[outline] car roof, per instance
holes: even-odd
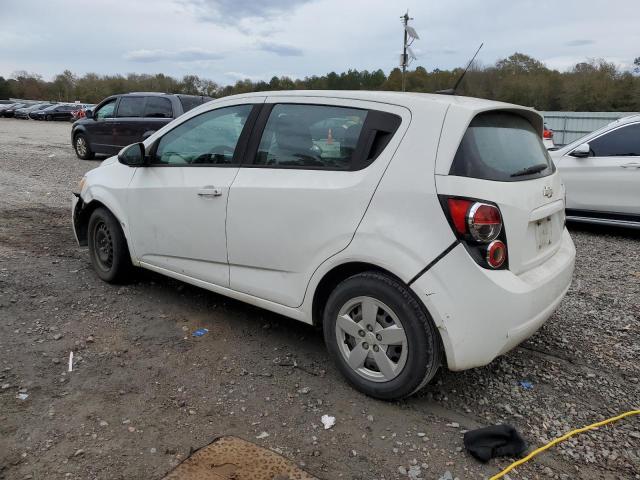
[[[135,95],[156,96],[164,96],[173,95],[173,94],[162,92],[144,92],[140,91],[142,92],[129,92],[124,94],[120,94],[120,96]]]
[[[465,105],[472,107],[485,107],[489,105],[501,107],[509,107],[528,108],[506,103],[472,97],[453,95],[434,94],[413,92],[376,91],[362,90],[285,90],[283,91],[265,91],[240,94],[220,98],[227,100],[235,98],[244,98],[269,96],[290,97],[304,96],[305,97],[318,97],[339,98],[379,102],[386,103],[409,106],[417,102],[422,103],[431,103]]]
[[[422,110],[429,112],[430,108],[445,106],[466,111],[469,121],[478,113],[493,110],[501,110],[514,112],[528,119],[542,135],[543,127],[543,119],[541,114],[532,108],[523,106],[478,98],[454,95],[406,92],[355,90],[286,90],[284,91],[267,91],[246,93],[232,96],[222,97],[206,104],[211,108],[219,101],[227,101],[236,99],[249,99],[253,97],[308,97],[369,101],[406,107],[409,111]]]

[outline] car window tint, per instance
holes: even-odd
[[[195,164],[228,165],[233,163],[233,158],[236,146],[246,121],[254,105],[239,105],[237,106],[221,108],[204,113],[188,120],[166,134],[161,138],[151,163],[158,165],[190,165]]]
[[[289,168],[322,168],[336,170],[349,170],[367,113],[367,110],[331,106],[278,104],[273,107],[262,136],[255,161],[255,165]]]
[[[147,99],[144,114],[145,117],[162,118],[172,118],[173,115],[171,103],[169,99],[160,97],[147,97]]]
[[[493,111],[480,114],[474,117],[465,133],[454,158],[450,171],[450,175],[497,181],[518,181],[550,175],[554,170],[554,166],[538,132],[526,118],[507,112]]]
[[[97,119],[110,118],[114,116],[114,111],[116,102],[115,99],[100,107],[95,113],[95,118]]]
[[[142,117],[144,109],[145,101],[145,97],[122,97],[119,104],[117,113],[117,117]]]
[[[588,142],[591,150],[591,155],[599,157],[614,156],[640,156],[640,124],[634,124],[622,127],[603,135],[598,138]]]

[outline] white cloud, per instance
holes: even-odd
[[[157,49],[151,50],[143,49],[126,52],[123,56],[124,59],[136,62],[157,62],[169,60],[173,60],[182,62],[186,62],[208,60],[217,60],[225,57],[222,54],[195,47],[183,48],[185,49],[173,50]]]

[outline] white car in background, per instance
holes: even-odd
[[[542,141],[542,117],[531,109],[502,103],[454,96],[355,91],[292,91],[244,94],[213,101],[187,112],[140,143],[131,145],[86,174],[73,201],[73,228],[80,245],[87,245],[96,274],[108,283],[126,279],[133,266],[142,267],[322,328],[328,350],[345,377],[358,389],[380,399],[395,399],[414,394],[434,376],[443,360],[452,371],[485,365],[532,335],[550,317],[570,286],[576,250],[565,227],[564,189]]]
[[[615,121],[604,127],[587,135],[564,147],[550,153],[560,173],[567,192],[567,218],[574,221],[640,228],[640,115],[633,115]]]

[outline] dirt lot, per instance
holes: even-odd
[[[640,235],[618,230],[571,227],[579,254],[573,286],[558,310],[540,332],[517,349],[484,368],[461,373],[440,372],[433,383],[415,397],[395,404],[370,399],[348,387],[328,360],[319,331],[287,319],[154,274],[143,273],[129,286],[111,286],[99,280],[92,272],[86,251],[75,245],[69,223],[70,193],[83,173],[99,163],[76,160],[69,143],[70,124],[0,119],[0,479],[158,479],[190,453],[220,435],[236,435],[276,450],[322,479],[376,479],[407,478],[409,468],[421,478],[438,479],[448,471],[461,479],[488,477],[510,462],[503,458],[482,466],[462,450],[462,435],[465,430],[507,421],[517,427],[533,447],[569,430],[640,406]],[[510,476],[514,478],[640,479],[640,417],[573,438]],[[320,418],[324,413],[336,416],[336,427],[323,431]],[[201,326],[209,329],[209,334],[195,339],[190,333]],[[66,372],[70,350],[76,355],[73,373]],[[531,381],[533,389],[522,388],[520,381]]]

